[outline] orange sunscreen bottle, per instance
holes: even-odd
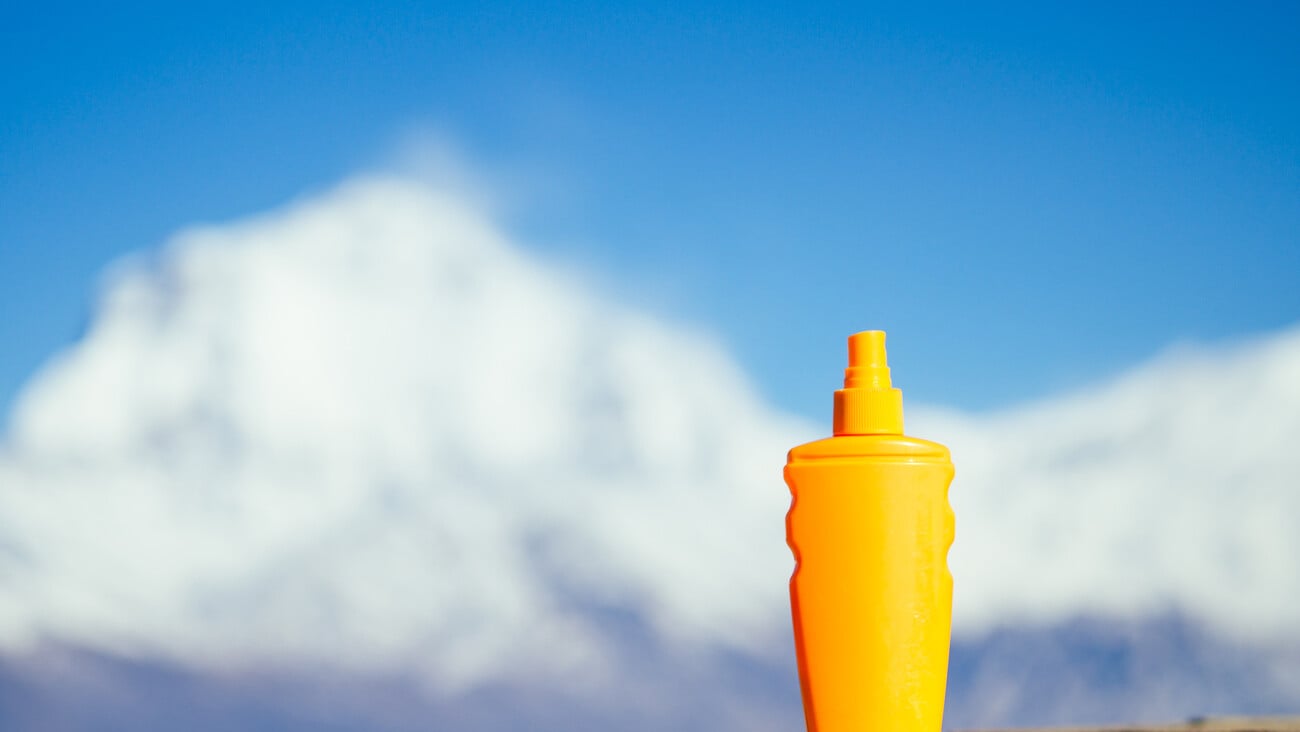
[[[941,732],[951,631],[952,581],[945,559],[954,533],[954,518],[946,495],[955,470],[944,445],[903,435],[901,391],[892,387],[883,331],[866,331],[851,336],[844,389],[834,392],[834,436],[791,449],[783,475],[794,497],[787,518],[787,539],[797,563],[791,582],[793,620],[804,708],[808,732]]]

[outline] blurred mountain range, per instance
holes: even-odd
[[[43,368],[20,397],[0,449],[0,727],[7,729],[123,729],[792,730],[802,723],[790,644],[783,517],[789,500],[779,474],[786,450],[823,429],[768,406],[713,336],[624,306],[574,273],[528,254],[464,198],[403,179],[365,178],[252,220],[195,228],[110,272],[87,334]],[[909,406],[909,431],[949,443],[954,453],[956,628],[948,722],[954,726],[1157,720],[1201,714],[1300,712],[1299,532],[1300,328],[1215,348],[1183,345],[1115,380],[982,416]]]
[[[410,677],[362,678],[311,672],[245,672],[220,677],[175,666],[59,647],[0,664],[0,728],[19,730],[223,730],[401,732],[436,729],[496,732],[524,729],[553,732],[581,729],[629,730],[797,730],[803,725],[792,656],[775,661],[721,652],[674,654],[655,648],[644,628],[638,634],[624,623],[620,667],[606,682],[611,689],[596,695],[561,678],[526,685],[488,684],[460,696],[432,696]],[[1298,708],[1300,649],[1245,647],[1218,639],[1184,618],[1167,617],[1136,622],[1083,619],[1050,628],[1001,629],[976,640],[958,639],[954,644],[946,722],[948,728],[1168,721],[1223,714],[1294,714]]]

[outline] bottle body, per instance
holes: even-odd
[[[952,618],[952,583],[946,556],[953,539],[954,523],[947,492],[954,473],[948,450],[940,444],[896,434],[836,436],[791,449],[784,476],[793,496],[787,519],[787,539],[797,562],[791,581],[791,599],[802,692],[808,732],[941,732]]]

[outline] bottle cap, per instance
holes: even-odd
[[[885,333],[881,331],[864,331],[848,337],[849,365],[845,372],[844,388],[835,392],[834,409],[834,435],[903,434],[902,391],[892,387],[885,346]]]

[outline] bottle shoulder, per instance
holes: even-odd
[[[840,435],[809,442],[791,449],[788,454],[788,463],[829,459],[847,459],[869,457],[905,458],[916,460],[950,460],[950,454],[947,447],[939,443],[904,435]]]

